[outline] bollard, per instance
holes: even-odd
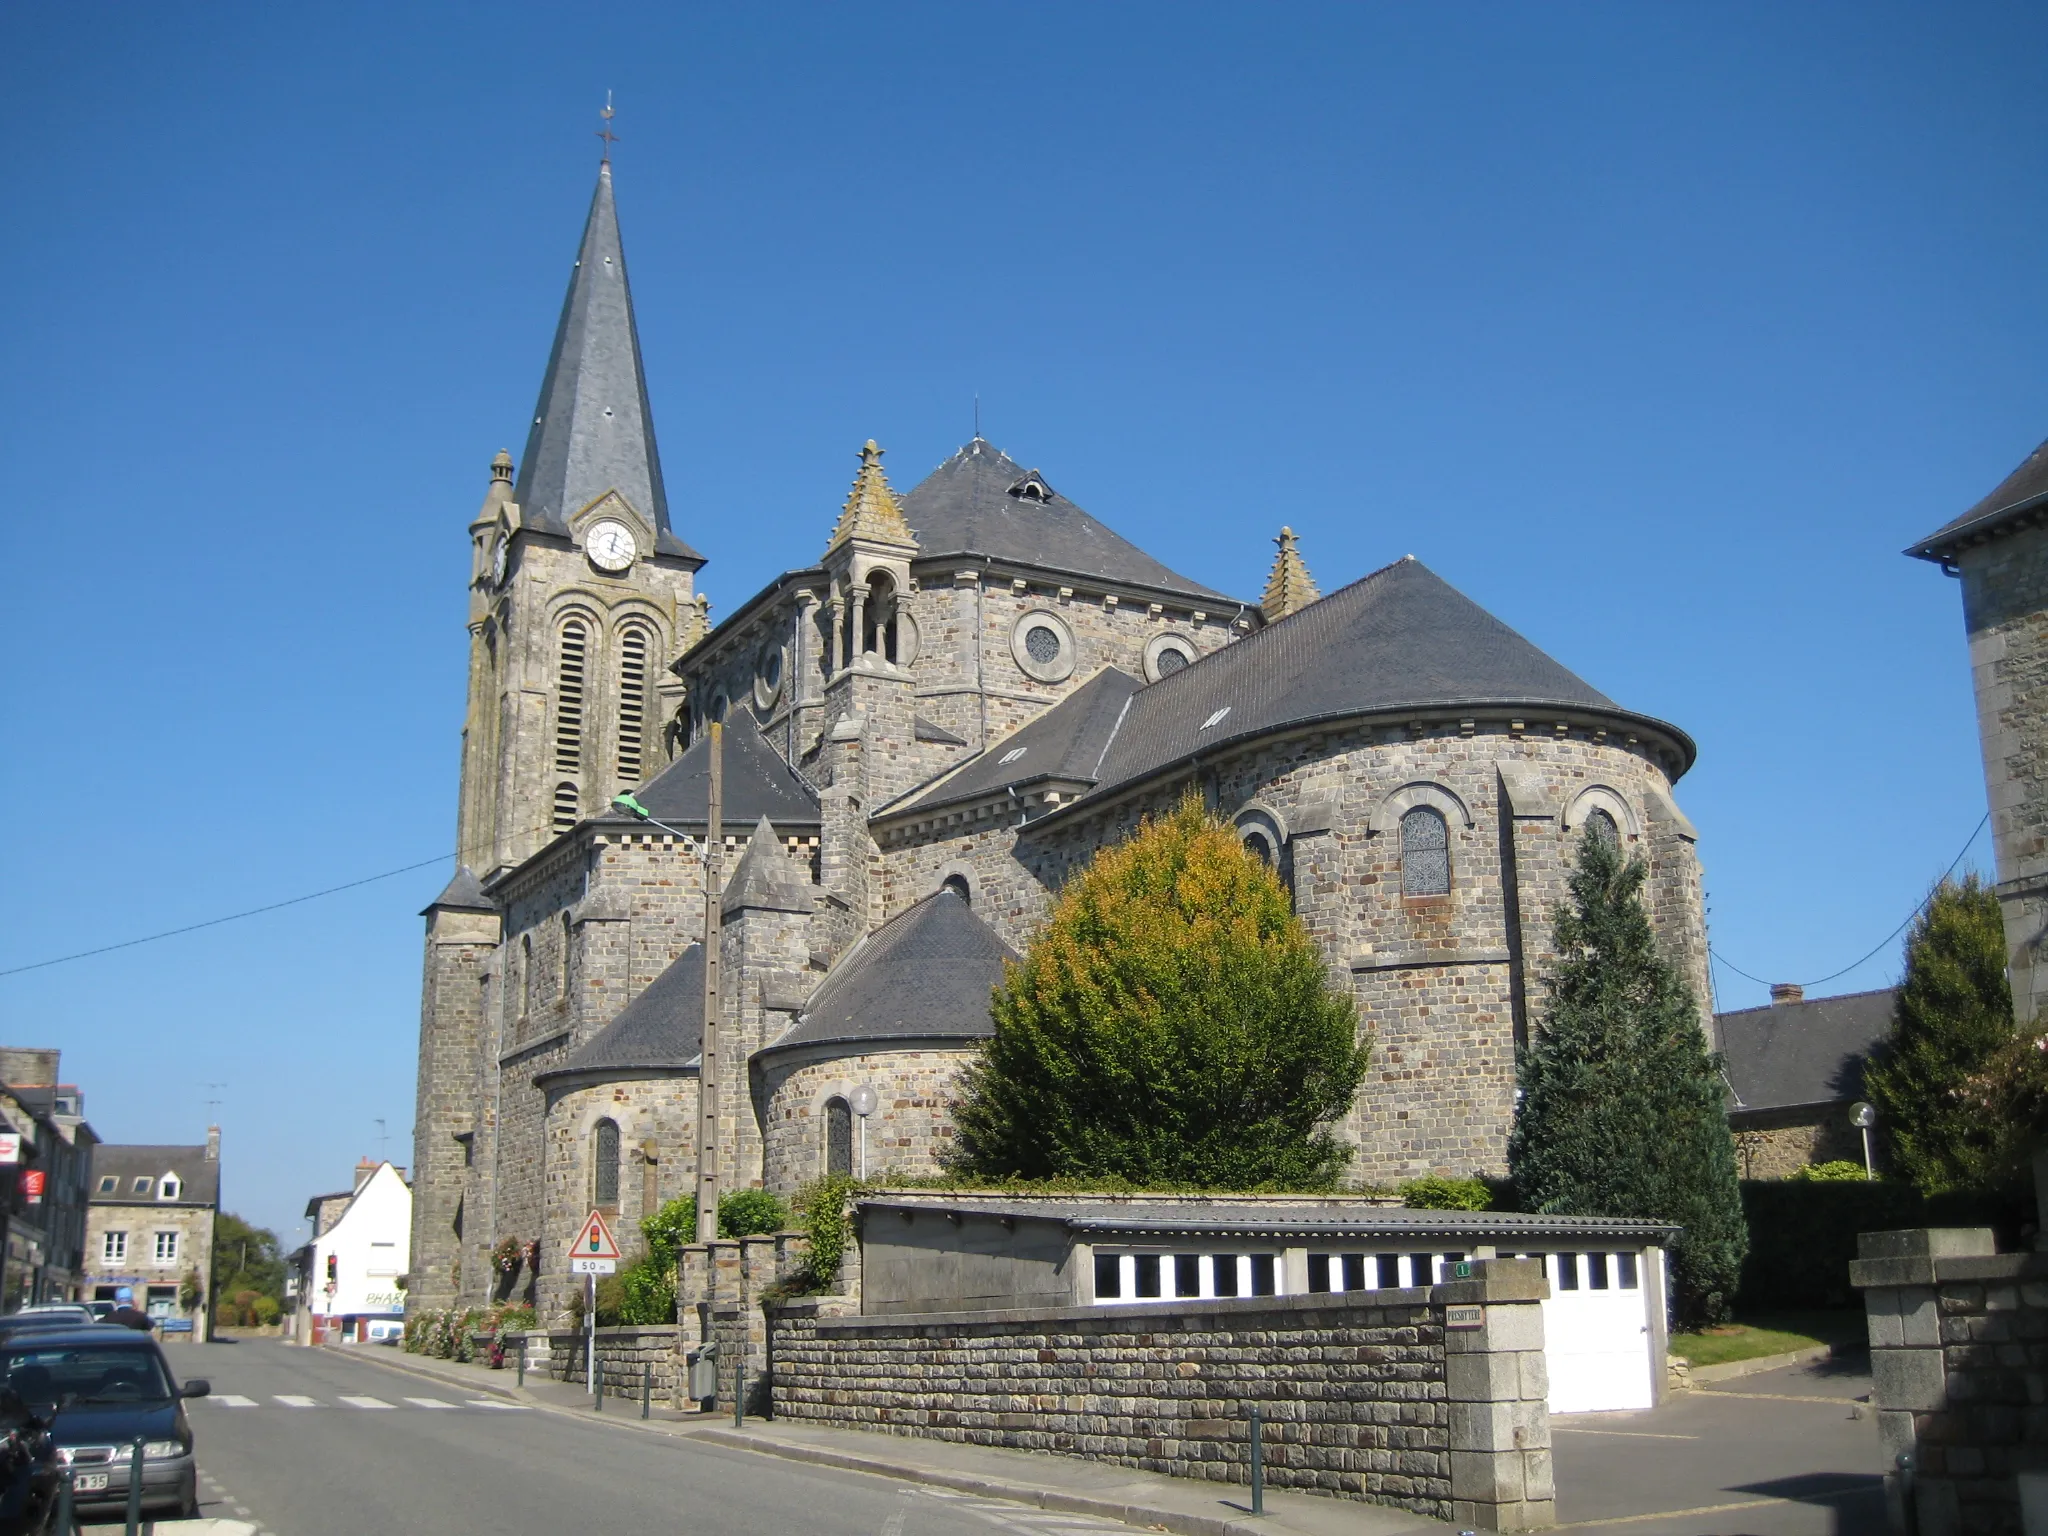
[[[518,1347],[517,1374],[517,1385],[523,1389],[527,1355],[526,1342],[522,1337]]]
[[[130,1476],[126,1510],[125,1536],[140,1536],[143,1487],[143,1473],[145,1440],[138,1436],[131,1447]]]
[[[594,1356],[592,1362],[592,1390],[594,1401],[594,1411],[602,1412],[603,1384],[603,1356]]]
[[[70,1465],[59,1468],[59,1489],[54,1530],[57,1536],[74,1536],[75,1521],[73,1475]]]
[[[1919,1525],[1916,1494],[1916,1461],[1912,1452],[1899,1452],[1895,1464],[1897,1474],[1895,1484],[1900,1501],[1899,1518],[1905,1536],[1918,1536]]]
[[[650,1418],[651,1398],[651,1362],[643,1362],[643,1385],[640,1417],[644,1420]]]
[[[1250,1514],[1263,1515],[1264,1473],[1262,1422],[1259,1408],[1254,1404],[1250,1410]]]
[[[735,1428],[743,1427],[746,1377],[744,1366],[744,1353],[735,1363],[734,1420]]]

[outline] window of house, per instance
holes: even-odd
[[[175,1175],[166,1175],[160,1180],[158,1188],[158,1195],[160,1199],[168,1201],[177,1199],[181,1188],[179,1181]]]
[[[152,1177],[135,1177],[132,1184],[132,1193],[139,1194],[149,1194],[154,1182]]]
[[[109,1265],[125,1263],[127,1257],[128,1235],[127,1231],[105,1231],[103,1237],[102,1262]]]
[[[600,1207],[616,1207],[618,1202],[620,1166],[620,1134],[616,1121],[606,1118],[597,1122],[594,1132],[594,1204]]]
[[[848,1101],[840,1097],[832,1097],[825,1106],[825,1170],[827,1174],[850,1174],[852,1170],[852,1116]]]
[[[1121,1295],[1121,1257],[1113,1254],[1097,1254],[1094,1259],[1095,1273],[1095,1293],[1098,1299],[1119,1299]]]
[[[1174,1294],[1178,1297],[1198,1297],[1200,1293],[1200,1256],[1193,1254],[1174,1255]]]
[[[159,1264],[168,1264],[177,1262],[179,1248],[179,1233],[175,1231],[159,1231],[154,1234],[154,1259]]]
[[[100,1193],[114,1193],[118,1186],[118,1177],[113,1175],[105,1175],[99,1181],[98,1188]]]
[[[1421,897],[1446,895],[1451,890],[1447,824],[1443,814],[1432,807],[1420,806],[1407,811],[1401,820],[1402,872],[1402,892],[1404,896]]]

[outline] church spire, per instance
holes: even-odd
[[[871,438],[861,451],[861,465],[827,547],[827,554],[850,540],[915,549],[916,541],[904,517],[902,508],[887,481],[881,463],[883,452]]]
[[[1297,537],[1289,527],[1284,527],[1275,541],[1279,548],[1261,602],[1262,615],[1270,623],[1282,619],[1318,600],[1321,595],[1299,552]]]
[[[609,160],[602,164],[512,498],[520,505],[523,525],[560,533],[578,511],[613,490],[656,526],[660,553],[699,558],[671,531],[615,207]]]

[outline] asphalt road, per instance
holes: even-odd
[[[172,1366],[181,1377],[206,1376],[215,1395],[191,1404],[204,1515],[252,1520],[266,1536],[642,1536],[653,1531],[694,1536],[986,1536],[1002,1531],[1069,1536],[1129,1536],[1129,1528],[1014,1505],[899,1485],[888,1479],[811,1467],[646,1432],[627,1419],[606,1423],[539,1410],[492,1406],[489,1399],[343,1355],[264,1341],[173,1347]]]

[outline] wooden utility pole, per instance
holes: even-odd
[[[708,1243],[716,1239],[719,1189],[720,995],[720,957],[722,890],[722,722],[709,724],[709,785],[704,863],[703,968],[703,1023],[700,1061],[697,1136],[697,1200],[696,1243]]]

